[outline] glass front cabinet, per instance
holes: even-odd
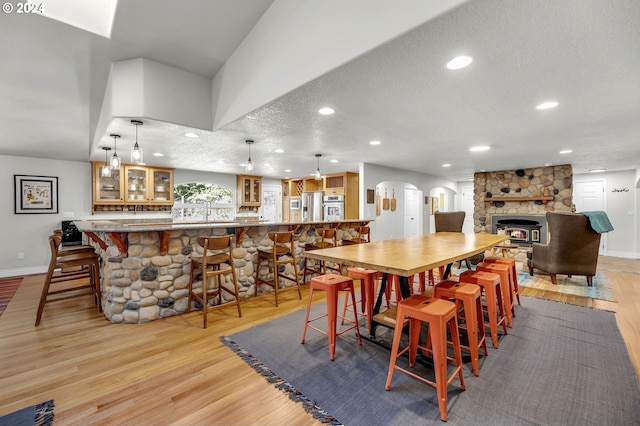
[[[173,169],[151,167],[135,165],[122,165],[118,170],[110,170],[110,173],[103,173],[104,162],[92,162],[93,190],[93,212],[108,211],[170,211],[173,204]]]
[[[239,206],[261,206],[261,194],[262,178],[258,176],[238,175],[237,178],[237,182],[238,202]]]

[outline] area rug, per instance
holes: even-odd
[[[0,426],[48,426],[53,423],[54,411],[54,403],[52,399],[48,401],[34,405],[0,417]]]
[[[530,276],[528,272],[523,272],[518,276],[519,286],[528,287],[546,291],[573,295],[614,302],[618,302],[614,291],[605,272],[597,272],[593,280],[593,286],[587,286],[586,276],[573,276],[570,278],[565,275],[557,275],[557,285],[553,284],[549,275],[535,271],[534,276]]]
[[[623,340],[618,330],[613,313],[523,296],[513,328],[500,341],[499,349],[490,348],[489,356],[482,358],[479,378],[472,375],[470,364],[463,366],[467,391],[461,391],[458,379],[454,379],[448,389],[448,425],[497,425],[640,424],[640,387]],[[354,425],[442,425],[437,404],[435,389],[401,372],[395,372],[390,391],[384,391],[390,354],[387,350],[366,340],[359,347],[354,333],[348,332],[338,338],[335,361],[330,361],[327,338],[309,329],[305,345],[300,343],[304,319],[304,309],[228,337],[222,336],[221,340],[276,386],[304,405],[308,412],[326,423]],[[417,364],[416,371],[427,376],[433,373],[427,367]],[[313,307],[316,314],[324,310],[324,303]]]
[[[13,296],[20,285],[23,279],[21,277],[19,278],[0,279],[0,316],[1,316]]]

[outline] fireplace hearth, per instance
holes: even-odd
[[[491,219],[493,234],[503,233],[508,235],[511,243],[524,247],[531,247],[534,242],[537,243],[546,244],[547,238],[547,232],[546,217],[542,215],[493,215]]]

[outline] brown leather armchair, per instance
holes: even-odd
[[[535,268],[549,273],[553,284],[556,284],[556,274],[575,275],[586,275],[588,286],[592,286],[593,278],[596,272],[601,235],[593,230],[587,217],[579,213],[557,212],[547,212],[546,216],[548,228],[550,235],[550,241],[546,245],[534,243],[531,252],[527,253],[529,273],[532,277]]]

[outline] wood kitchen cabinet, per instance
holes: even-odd
[[[261,205],[262,187],[262,178],[258,176],[242,175],[237,175],[237,196],[238,206],[258,207]]]
[[[111,170],[111,175],[107,177],[102,177],[102,168],[105,162],[92,162],[92,200],[93,212],[120,211],[170,211],[173,205],[173,169],[142,166],[136,165],[122,165],[118,170]]]
[[[343,195],[345,202],[345,219],[351,220],[359,218],[359,174],[351,172],[344,172],[340,173],[327,174],[324,179],[325,184],[324,191],[324,196],[337,195]]]

